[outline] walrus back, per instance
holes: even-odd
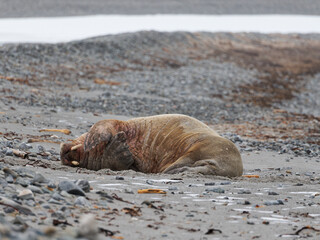
[[[187,154],[190,149],[195,145],[200,142],[206,141],[209,137],[219,137],[219,135],[213,130],[203,123],[193,118],[184,115],[174,114],[169,114],[165,115],[161,115],[141,118],[137,118],[127,121],[131,129],[133,124],[136,130],[135,137],[132,137],[129,141],[130,150],[141,162],[138,168],[142,168],[141,171],[146,172],[159,172],[164,166],[172,163],[182,156]]]

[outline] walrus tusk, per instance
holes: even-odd
[[[71,164],[75,166],[78,166],[79,164],[80,163],[76,161],[72,161]]]
[[[81,147],[82,145],[83,144],[79,144],[74,146],[71,148],[71,151],[73,151]]]
[[[67,129],[42,129],[38,131],[41,132],[60,132],[65,134],[68,135],[72,132],[71,131]]]
[[[153,193],[166,194],[166,192],[160,189],[139,189],[138,192],[140,194],[149,193]]]

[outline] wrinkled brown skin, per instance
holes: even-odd
[[[213,130],[203,123],[193,118],[184,115],[172,114],[138,118],[126,121],[114,120],[103,120],[98,122],[92,126],[88,133],[83,134],[71,143],[65,143],[61,145],[61,160],[63,164],[72,166],[71,162],[75,161],[79,162],[79,167],[95,170],[106,168],[117,171],[131,169],[146,173],[171,173],[188,172],[199,173],[207,175],[215,175],[232,177],[241,176],[243,172],[243,166],[240,154],[235,145],[230,141],[220,136]],[[71,150],[72,146],[78,146],[75,150]]]

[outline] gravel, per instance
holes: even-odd
[[[221,238],[261,238],[295,232],[307,225],[319,224],[319,215],[306,216],[300,214],[317,214],[315,208],[319,203],[318,195],[320,152],[319,133],[319,75],[315,66],[312,74],[304,71],[299,81],[302,87],[290,97],[264,105],[258,104],[255,98],[270,97],[268,91],[260,91],[255,85],[270,73],[254,63],[245,66],[254,55],[248,49],[258,52],[266,46],[278,47],[279,42],[294,46],[314,46],[319,43],[320,35],[281,35],[210,33],[175,33],[139,32],[91,39],[63,44],[24,44],[0,46],[0,195],[0,201],[3,211],[0,215],[0,237],[12,239],[37,239],[41,238],[68,239],[114,236],[130,238],[133,231],[136,238],[144,239],[146,233],[150,238],[187,239],[194,233],[194,239],[205,237],[207,232],[216,234]],[[87,131],[92,124],[99,120],[112,117],[123,119],[164,113],[182,113],[198,118],[235,143],[240,150],[245,166],[245,174],[260,175],[259,179],[236,179],[204,178],[200,176],[174,176],[175,180],[163,180],[161,175],[146,175],[134,172],[114,172],[107,170],[96,172],[62,166],[59,159],[59,143],[68,141]],[[139,188],[158,188],[168,192],[165,196],[136,194]],[[71,134],[38,132],[46,128],[66,128],[71,130]],[[228,46],[235,46],[230,51],[220,52]],[[239,45],[250,53],[239,52]],[[230,231],[226,222],[234,222]],[[280,79],[287,83],[289,89],[291,82],[284,79]],[[122,229],[124,221],[130,226]],[[186,217],[193,225],[186,224]]]

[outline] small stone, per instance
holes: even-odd
[[[168,189],[170,191],[177,191],[179,189],[175,186],[169,186]]]
[[[245,200],[243,204],[244,205],[250,205],[251,203],[249,202],[251,201]]]
[[[90,190],[90,185],[88,181],[86,180],[79,180],[75,181],[75,184],[79,186],[84,192],[89,192]]]
[[[154,183],[154,181],[150,180],[146,180],[146,183],[150,185],[153,185]]]
[[[232,183],[229,181],[224,181],[226,182],[221,182],[220,185],[230,185]]]
[[[82,216],[81,215],[79,227],[77,230],[77,232],[78,236],[87,239],[97,239],[98,237],[98,225],[95,219],[95,216],[91,214],[87,214]]]
[[[8,213],[12,213],[16,211],[14,208],[8,206],[8,207],[3,208],[3,211],[8,214]]]
[[[40,153],[42,152],[46,152],[46,149],[41,145],[37,145],[37,148]]]
[[[36,206],[35,201],[31,199],[30,199],[26,201],[26,205],[27,205],[31,207],[32,207]]]
[[[44,193],[50,194],[53,192],[46,187],[42,187],[41,189],[43,192]]]
[[[297,184],[292,185],[294,186],[303,186],[303,184],[301,183],[297,183]]]
[[[12,222],[13,224],[20,225],[26,225],[26,224],[25,220],[20,216],[18,214]]]
[[[55,192],[54,192],[51,197],[56,200],[59,201],[64,200],[64,199],[59,193]]]
[[[6,156],[13,156],[13,150],[11,149],[7,149],[5,153]]]
[[[266,201],[263,203],[267,206],[274,205],[284,205],[283,201],[281,200],[268,200],[270,201]]]
[[[85,197],[81,196],[77,198],[76,197],[75,203],[76,207],[77,205],[79,206],[83,206],[88,207],[92,205],[90,203]]]
[[[38,173],[37,172],[31,182],[32,184],[37,185],[35,184],[47,183],[49,182],[42,174]]]
[[[8,186],[8,182],[4,179],[0,178],[0,184],[2,187],[3,188],[7,187]],[[13,182],[13,179],[12,180]]]
[[[102,197],[109,199],[109,200],[113,200],[113,196],[112,198],[107,192],[103,191],[97,191],[96,194],[98,194]]]
[[[52,198],[50,199],[49,199],[48,203],[60,205],[62,205],[62,203]]]
[[[20,177],[18,177],[15,182],[15,184],[19,184],[24,187],[27,187],[29,184],[27,181]]]
[[[23,189],[23,190],[19,192],[18,197],[21,199],[27,200],[32,199],[33,201],[34,197],[33,192],[29,189]]]
[[[57,230],[56,228],[52,226],[49,226],[45,228],[43,232],[46,236],[51,237],[53,237]]]
[[[74,183],[70,181],[61,181],[58,186],[58,189],[61,191],[65,191],[70,194],[81,196],[85,196],[85,192],[77,185]]]
[[[204,184],[206,186],[211,186],[215,185],[215,182],[209,182]]]
[[[255,223],[253,221],[249,220],[247,222],[248,225],[254,225]]]
[[[48,185],[46,185],[50,188],[56,189],[55,188],[57,187],[55,183],[53,181],[49,181]]]
[[[251,192],[252,191],[248,190],[242,189],[244,190],[241,190],[237,193],[240,194],[251,194]]]
[[[63,212],[59,210],[54,212],[51,214],[51,217],[56,219],[63,220],[65,219],[65,215],[64,212]]]
[[[41,205],[41,207],[47,209],[51,209],[50,205],[49,205],[45,203]]]
[[[194,215],[192,214],[187,214],[186,217],[194,217]]]
[[[221,188],[209,188],[205,189],[205,191],[210,192],[221,193],[225,193],[225,190]]]
[[[116,176],[115,179],[118,180],[124,180],[124,177],[120,176]]]
[[[5,179],[7,182],[8,183],[13,183],[14,181],[13,176],[12,175],[8,175]]]
[[[42,189],[36,186],[32,185],[31,184],[28,188],[34,193],[43,194],[44,193]]]
[[[278,193],[274,192],[270,191],[272,192],[268,192],[268,195],[280,195]]]
[[[18,150],[27,151],[32,148],[32,145],[31,145],[27,143],[24,142],[20,144],[18,148],[20,149]]]
[[[133,190],[131,189],[124,189],[124,192],[128,194],[134,194]]]

